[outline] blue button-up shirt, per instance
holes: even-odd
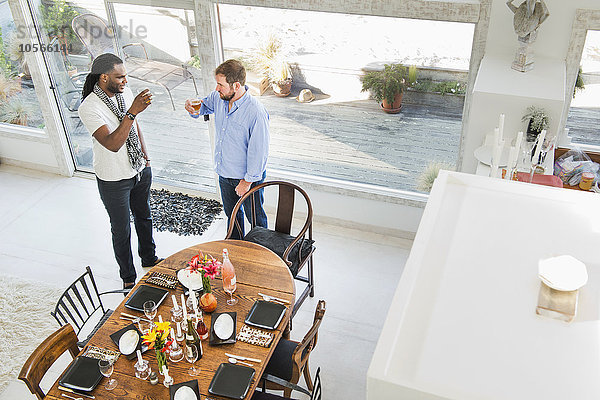
[[[218,92],[214,91],[203,99],[200,114],[214,114],[215,126],[216,130],[214,155],[215,171],[219,176],[226,178],[243,179],[250,183],[261,179],[266,168],[269,145],[269,117],[268,113],[262,104],[247,92],[239,99],[233,103],[231,110],[229,110],[229,101],[222,100]]]

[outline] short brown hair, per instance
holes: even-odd
[[[230,85],[238,81],[241,85],[245,85],[246,77],[246,72],[244,67],[240,61],[233,59],[231,59],[224,62],[215,69],[215,75],[221,75],[225,76],[227,83]]]

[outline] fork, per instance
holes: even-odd
[[[290,305],[290,302],[284,299],[279,298],[272,296],[260,293],[257,293],[266,301],[271,301]]]

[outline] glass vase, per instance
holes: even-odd
[[[160,350],[155,350],[158,366],[158,370],[161,375],[163,374],[163,366],[167,366],[167,353]]]

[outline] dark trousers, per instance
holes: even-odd
[[[100,196],[109,216],[111,226],[112,240],[115,257],[120,269],[120,277],[125,283],[135,282],[136,276],[131,247],[130,210],[133,217],[138,240],[138,253],[144,266],[153,264],[156,259],[152,228],[152,222],[149,199],[152,176],[151,167],[145,167],[139,175],[132,178],[118,181],[103,181],[97,177],[97,182]]]
[[[235,225],[232,234],[232,239],[242,239],[244,231],[244,213],[251,224],[252,222],[251,216],[252,210],[252,201],[254,201],[256,216],[256,226],[267,227],[267,217],[263,208],[264,198],[264,189],[260,189],[252,196],[245,200],[242,206],[236,216],[236,219],[241,229],[241,234]],[[228,229],[231,222],[231,216],[234,206],[240,198],[236,193],[235,190],[241,179],[235,179],[219,177],[219,181],[220,189],[224,210],[228,218]],[[252,183],[251,188],[252,188],[263,182],[266,176],[266,171],[260,180]]]

